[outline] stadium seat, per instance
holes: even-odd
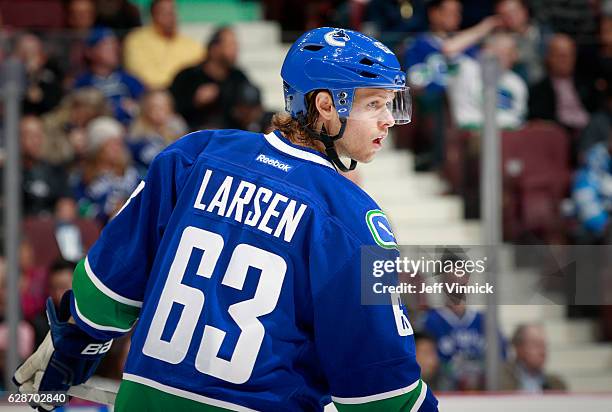
[[[24,220],[23,225],[24,235],[26,236],[34,251],[35,265],[49,268],[61,255],[59,246],[55,236],[55,230],[57,222],[54,218],[48,217],[29,217]],[[80,232],[83,251],[85,252],[91,247],[100,234],[100,227],[94,220],[79,219],[75,222]]]
[[[9,27],[15,28],[32,29],[59,29],[63,27],[64,17],[64,9],[61,0],[0,0],[0,14],[2,15],[4,23]]]
[[[504,237],[508,240],[515,240],[528,233],[546,241],[562,237],[563,227],[560,212],[560,203],[568,192],[571,174],[569,163],[570,141],[564,129],[550,122],[529,122],[522,130],[502,132],[502,172],[504,185],[503,200],[504,226]]]

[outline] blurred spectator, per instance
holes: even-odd
[[[33,319],[44,307],[46,296],[47,269],[36,264],[32,246],[27,238],[23,238],[21,242],[19,259],[21,275],[20,280],[20,297],[22,310],[24,319],[29,321]]]
[[[483,390],[485,382],[485,360],[486,354],[485,315],[465,305],[466,296],[462,291],[450,292],[446,288],[445,306],[428,310],[423,319],[423,331],[431,336],[436,340],[438,355],[440,359],[441,373],[444,389],[464,391]],[[444,284],[470,285],[470,272],[461,275],[450,272],[445,272],[440,275]],[[448,252],[439,259],[446,265],[450,262],[466,259],[463,253]],[[505,343],[500,332],[500,354],[505,359]]]
[[[458,0],[432,0],[427,3],[427,15],[429,23],[429,32],[418,35],[406,53],[404,63],[408,73],[408,81],[414,92],[414,102],[420,122],[426,128],[414,130],[420,140],[433,139],[431,147],[418,154],[415,163],[416,170],[427,170],[438,166],[443,160],[446,119],[446,107],[445,94],[450,72],[455,68],[459,57],[464,54],[474,57],[478,54],[476,45],[500,23],[493,17],[486,18],[479,24],[461,32],[456,33],[460,26],[462,7]]]
[[[4,321],[5,317],[6,301],[6,266],[4,257],[0,257],[0,390],[5,391],[9,389],[4,381],[4,377],[6,354],[8,347],[9,332],[8,327]],[[18,353],[21,360],[26,358],[32,353],[34,346],[34,332],[29,324],[25,321],[21,321],[18,326],[18,340],[19,344]]]
[[[36,35],[30,33],[26,33],[19,36],[16,42],[15,49],[15,56],[23,63],[26,73],[27,83],[23,103],[23,112],[27,114],[42,114],[54,108],[59,102],[62,96],[62,76],[58,68],[48,60],[41,41]]]
[[[549,390],[555,390],[559,391],[566,390],[566,385],[561,379],[553,375],[545,373],[545,366],[547,355],[547,344],[545,332],[541,325],[522,325],[518,326],[512,339],[512,343],[514,348],[516,357],[514,361],[505,365],[501,372],[500,381],[500,390],[516,390],[529,393],[539,393]]]
[[[424,331],[436,339],[438,353],[440,360],[442,378],[449,382],[449,389],[462,391],[471,390],[484,390],[485,354],[485,348],[486,344],[484,328],[484,315],[468,307],[463,303],[458,304],[449,304],[444,307],[429,310],[425,315],[424,322]]]
[[[231,110],[228,128],[238,129],[261,133],[266,131],[270,126],[271,120],[273,113],[264,111],[261,101],[261,95],[259,89],[255,86],[249,83],[244,83],[236,96],[235,103]]]
[[[606,86],[606,96],[605,103],[602,108],[591,116],[589,123],[580,134],[578,144],[578,157],[579,163],[583,162],[587,150],[597,143],[607,142],[612,133],[612,83]]]
[[[546,58],[547,74],[542,80],[531,87],[529,91],[529,119],[537,119],[552,120],[564,126],[574,135],[586,126],[590,117],[589,113],[594,111],[599,103],[592,79],[583,79],[575,74],[576,52],[576,44],[572,38],[564,34],[556,34],[549,40]]]
[[[200,64],[185,69],[179,72],[173,81],[170,90],[174,97],[177,110],[185,119],[192,130],[204,128],[223,128],[228,123],[231,112],[235,104],[235,97],[243,86],[248,80],[246,76],[236,65],[238,54],[238,43],[234,31],[229,27],[222,27],[214,33],[208,43],[206,59]]]
[[[153,0],[150,7],[151,15],[151,24],[134,30],[126,37],[124,45],[124,58],[126,70],[143,81],[151,89],[168,87],[178,72],[184,68],[202,61],[203,57],[203,46],[191,38],[178,33],[176,5],[174,0]]]
[[[531,19],[528,7],[525,0],[498,0],[495,7],[496,13],[500,16],[502,23],[501,27],[514,35],[517,45],[518,57],[514,69],[528,84],[537,83],[544,75],[544,70],[542,62],[542,56],[544,52],[545,33],[541,26]]]
[[[93,0],[69,0],[66,5],[66,20],[67,28],[80,33],[88,33],[90,29],[94,27],[96,16],[95,6]]]
[[[408,34],[427,31],[427,22],[425,0],[404,1],[390,0],[372,0],[367,3],[366,15],[365,19],[373,24],[380,35],[376,37],[392,49],[395,45]]]
[[[172,96],[165,90],[150,91],[142,97],[140,115],[133,122],[128,134],[127,143],[136,166],[141,176],[145,175],[148,168],[154,157],[168,145],[183,135],[187,132],[187,126],[184,120],[174,112]]]
[[[556,32],[565,33],[578,40],[579,43],[585,43],[589,41],[593,38],[597,28],[597,19],[596,17],[599,13],[599,7],[601,3],[605,3],[608,0],[530,0],[529,3],[532,9],[534,17],[539,21],[550,27]]]
[[[25,321],[19,322],[17,331],[19,346],[17,352],[21,360],[24,360],[32,354],[34,347],[34,332],[32,327]],[[7,387],[4,382],[4,377],[6,354],[9,342],[9,332],[7,323],[2,322],[0,325],[0,374],[3,374],[0,378],[0,390],[3,391],[11,390],[11,388]],[[0,292],[4,293],[4,290],[0,289]]]
[[[60,57],[59,61],[65,74],[64,83],[64,88],[67,89],[71,87],[77,75],[78,75],[86,70],[86,48],[85,41],[91,30],[94,26],[96,15],[94,0],[70,0],[66,3],[65,10],[66,16],[65,20],[68,31],[60,41],[55,54]]]
[[[53,263],[49,271],[47,282],[47,291],[48,295],[52,300],[57,310],[62,296],[67,290],[71,289],[73,276],[73,272],[75,268],[75,263],[61,259]],[[41,344],[49,330],[49,327],[46,312],[44,308],[37,316],[32,319],[32,324],[35,334],[35,347]]]
[[[132,4],[127,0],[95,0],[97,17],[95,24],[98,26],[103,26],[115,29],[122,39],[131,29],[141,26],[141,22],[140,13],[137,7]]]
[[[107,28],[99,27],[92,30],[87,40],[87,54],[89,69],[75,80],[75,88],[92,87],[99,89],[107,98],[113,107],[115,118],[124,123],[128,123],[136,113],[138,107],[137,102],[145,91],[143,84],[138,79],[119,68],[120,58],[119,43],[113,32]]]
[[[578,219],[581,224],[582,232],[579,236],[578,243],[583,244],[608,244],[610,237],[610,221],[609,214],[612,209],[612,163],[612,135],[608,134],[605,142],[597,143],[586,151],[584,163],[577,171],[573,181],[572,197],[576,206]]]
[[[84,153],[86,144],[86,138],[85,129],[90,121],[98,117],[110,114],[110,108],[104,95],[95,88],[83,88],[74,91],[65,97],[58,108],[43,117],[43,121],[47,137],[43,152],[43,158],[52,164],[70,166],[80,159]]]
[[[81,216],[97,219],[101,224],[105,224],[121,207],[139,183],[139,176],[137,170],[130,165],[130,156],[124,141],[125,128],[116,120],[109,117],[102,117],[91,122],[87,129],[87,146],[86,161],[82,172],[74,178],[73,186]]]
[[[52,214],[58,199],[63,196],[69,196],[70,192],[67,183],[67,176],[64,169],[50,164],[43,159],[43,149],[46,145],[46,137],[41,119],[31,115],[25,115],[20,122],[20,137],[22,152],[22,164],[23,174],[22,178],[23,202],[23,211],[25,215]]]
[[[511,70],[517,58],[516,43],[511,35],[498,33],[488,38],[485,44],[484,51],[493,55],[498,59],[501,69],[498,85],[497,96],[497,122],[500,127],[506,129],[518,129],[524,124],[528,98],[528,89],[524,80]],[[459,128],[466,129],[479,129],[483,126],[484,115],[483,98],[482,69],[478,60],[468,56],[463,56],[458,61],[458,69],[449,81],[448,92],[452,114]]]
[[[428,334],[416,332],[414,335],[417,362],[421,369],[421,377],[433,391],[448,390],[441,384],[440,361],[438,355],[436,342],[434,338]]]
[[[606,0],[603,5],[598,34],[598,40],[596,44],[589,43],[580,45],[577,63],[577,69],[582,77],[594,80],[598,90],[605,90],[612,82],[612,1]]]

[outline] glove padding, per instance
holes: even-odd
[[[67,392],[70,387],[85,382],[95,371],[104,355],[110,348],[112,341],[101,341],[94,339],[83,331],[76,325],[68,322],[70,315],[70,301],[72,297],[71,289],[63,295],[58,312],[56,312],[52,299],[48,298],[46,307],[50,330],[43,342],[39,347],[16,371],[13,377],[14,382],[22,393],[54,392]],[[50,411],[60,405],[38,404],[31,404],[32,407],[42,411]]]

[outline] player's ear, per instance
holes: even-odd
[[[316,95],[315,100],[315,105],[319,114],[319,119],[324,121],[328,121],[337,116],[336,112],[331,95],[327,91],[322,91]]]

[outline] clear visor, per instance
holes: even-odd
[[[400,90],[376,89],[371,88],[357,89],[354,96],[350,112],[348,118],[352,120],[385,122],[390,124],[390,126],[397,125],[406,124],[410,122],[412,109],[409,88],[407,87]]]

